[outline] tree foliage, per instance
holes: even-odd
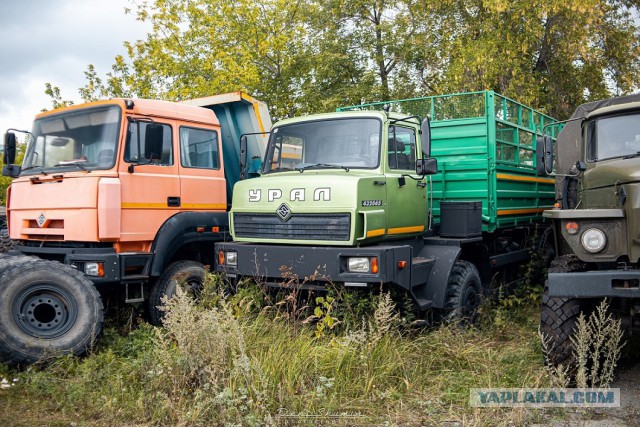
[[[153,24],[147,39],[124,43],[128,54],[116,57],[111,71],[101,78],[90,64],[86,72],[87,84],[79,91],[84,100],[108,97],[130,96],[178,100],[238,90],[246,91],[267,102],[275,118],[332,110],[337,106],[389,99],[489,89],[534,106],[560,118],[568,116],[579,103],[631,92],[637,88],[640,75],[640,31],[634,19],[640,3],[636,0],[544,0],[529,2],[518,0],[311,0],[190,0],[156,0],[141,2],[136,12],[139,19]],[[55,102],[65,102],[50,84],[48,89]]]

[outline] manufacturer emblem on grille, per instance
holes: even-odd
[[[278,208],[276,211],[276,215],[277,214],[281,221],[286,222],[290,217],[292,212],[288,205],[284,203],[282,203]]]
[[[41,213],[37,218],[37,223],[40,228],[44,225],[46,221],[46,217],[45,217],[44,213]]]

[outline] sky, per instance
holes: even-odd
[[[0,136],[9,128],[30,130],[34,116],[44,108],[52,109],[51,98],[44,93],[46,82],[59,87],[63,99],[82,102],[77,90],[86,84],[84,73],[88,64],[93,64],[101,78],[110,70],[116,55],[121,54],[127,57],[123,42],[144,39],[150,24],[135,21],[136,6],[133,0],[0,0]],[[124,8],[131,8],[133,13],[125,14]]]

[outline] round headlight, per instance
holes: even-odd
[[[583,233],[581,239],[582,244],[585,250],[591,253],[596,253],[602,251],[606,245],[607,242],[606,237],[603,231],[599,229],[595,228],[590,228]]]

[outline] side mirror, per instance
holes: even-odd
[[[247,135],[242,135],[240,139],[240,154],[239,158],[240,164],[240,173],[239,180],[243,180],[247,178]]]
[[[17,142],[15,133],[11,132],[6,132],[4,140],[4,148],[3,161],[5,165],[11,165],[15,162]]]
[[[430,124],[430,120],[428,115],[423,121],[420,128],[422,144],[422,152],[423,156],[422,157],[426,159],[430,157],[431,153],[431,141]]]
[[[547,176],[552,174],[553,168],[553,155],[554,157],[553,148],[553,139],[549,136],[545,136],[543,137],[537,137],[536,142],[536,167],[538,176]]]
[[[145,144],[144,157],[149,160],[160,159],[162,158],[163,136],[163,126],[158,124],[148,124],[145,129]]]
[[[436,158],[427,158],[425,159],[418,159],[416,162],[416,174],[420,176],[431,175],[438,173],[437,160]]]
[[[6,176],[9,177],[14,178],[19,176],[21,172],[21,166],[10,164],[7,165],[5,164],[2,169],[2,176]]]

